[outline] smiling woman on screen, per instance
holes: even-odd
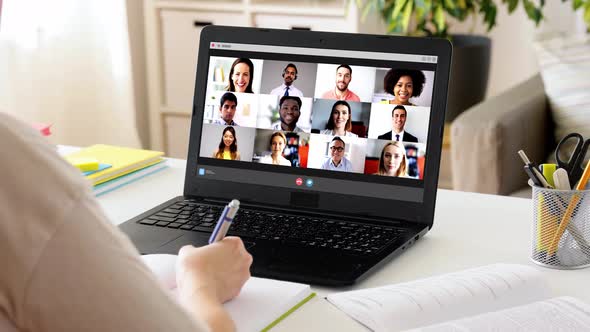
[[[393,95],[394,99],[390,100],[389,104],[403,105],[416,106],[408,100],[413,97],[419,97],[422,92],[426,80],[423,72],[418,70],[394,69],[390,69],[384,77],[384,91]]]
[[[236,133],[234,127],[228,126],[223,130],[221,140],[219,144],[218,149],[214,152],[213,157],[218,159],[235,160],[240,160],[240,155],[238,151],[237,140]]]
[[[284,150],[286,145],[287,140],[285,135],[281,132],[274,132],[271,136],[270,140],[270,144],[271,154],[263,157],[260,159],[260,163],[266,164],[270,164],[286,166],[291,166],[291,162],[289,160],[282,156]]]
[[[321,134],[336,136],[353,137],[358,137],[357,135],[351,132],[352,127],[351,114],[351,109],[349,104],[345,101],[338,101],[333,104],[330,116],[327,124],[326,129],[321,131]]]
[[[250,59],[246,58],[238,58],[232,63],[229,75],[229,84],[225,91],[248,93],[253,93],[252,86],[254,68],[254,64]]]

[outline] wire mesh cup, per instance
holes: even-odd
[[[577,191],[573,190],[561,190],[549,189],[533,186],[533,194],[532,198],[533,206],[532,249],[532,259],[535,263],[547,267],[559,269],[576,269],[590,266],[590,190]]]

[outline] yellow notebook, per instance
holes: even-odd
[[[99,144],[98,144],[80,150],[71,154],[64,156],[65,160],[73,160],[77,158],[95,158],[101,163],[113,165],[109,168],[89,175],[86,177],[92,181],[93,185],[97,185],[132,172],[158,163],[162,161],[164,152],[137,149]]]

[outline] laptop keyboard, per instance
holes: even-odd
[[[228,235],[238,236],[245,238],[260,239],[309,247],[328,248],[360,255],[370,255],[379,251],[404,234],[407,230],[391,227],[370,225],[337,220],[252,210],[241,208],[234,219]],[[223,207],[186,201],[178,202],[163,210],[138,222],[142,224],[193,231],[212,232],[222,211]]]

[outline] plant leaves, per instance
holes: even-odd
[[[542,12],[529,0],[523,0],[524,7],[528,17],[534,21],[537,26],[540,22],[542,18]]]
[[[513,13],[515,9],[516,9],[518,4],[518,0],[506,0],[508,3],[508,11],[509,13]]]
[[[393,11],[391,15],[391,18],[394,20],[398,19],[398,17],[401,12],[401,11],[408,1],[409,0],[397,0],[396,2],[395,0],[395,5]]]
[[[585,4],[584,13],[584,20],[588,28],[589,26],[590,28],[590,1]]]
[[[413,7],[413,3],[411,0],[406,6],[401,21],[404,33],[407,33],[410,20],[412,12]]]
[[[572,4],[573,5],[573,9],[576,10],[577,10],[584,4],[584,0],[574,0]]]
[[[457,5],[460,9],[465,10],[467,8],[466,1],[464,0],[457,0]]]
[[[436,6],[434,14],[434,22],[438,32],[442,31],[445,27],[446,24],[444,12],[442,7],[440,4]]]
[[[455,9],[456,6],[454,1],[452,0],[444,0],[444,4],[447,9]]]

